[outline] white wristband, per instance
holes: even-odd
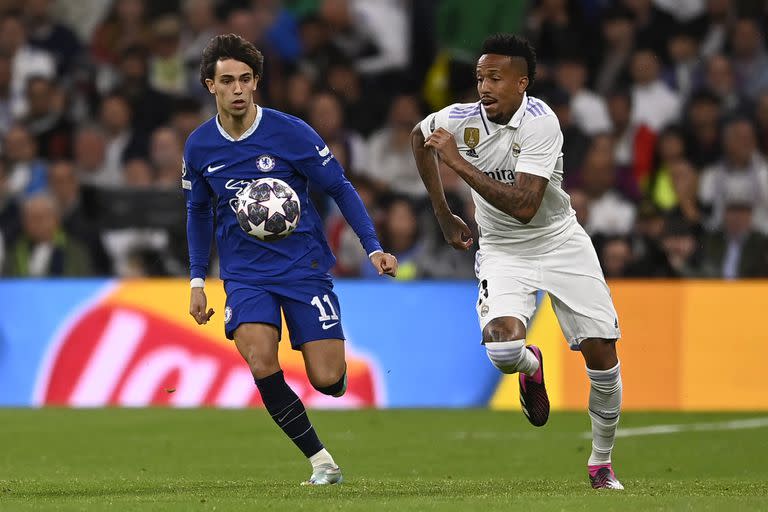
[[[192,278],[190,281],[190,287],[193,288],[204,288],[205,282],[206,281],[202,278]]]
[[[369,259],[375,254],[379,253],[383,253],[383,250],[375,250],[368,255]]]

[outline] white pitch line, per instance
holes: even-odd
[[[668,424],[652,425],[643,427],[627,428],[619,428],[616,434],[617,438],[681,433],[689,432],[717,431],[751,429],[768,427],[768,417],[759,417],[755,418],[717,422],[696,423],[684,424]],[[592,432],[584,432],[581,437],[588,439],[592,438]]]

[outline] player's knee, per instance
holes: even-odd
[[[526,327],[520,319],[513,317],[500,317],[492,320],[487,324],[483,330],[483,343],[494,342],[499,342],[523,339],[526,337]]]
[[[524,339],[510,341],[488,342],[485,345],[488,357],[492,364],[503,373],[507,374],[516,373],[523,358],[526,344]]]
[[[330,371],[310,376],[310,381],[314,388],[319,392],[326,395],[336,397],[341,397],[346,392],[347,384],[347,380],[346,367],[340,371]]]

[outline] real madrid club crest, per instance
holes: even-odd
[[[464,141],[465,145],[470,149],[466,151],[466,155],[468,156],[477,158],[478,156],[474,148],[479,144],[480,132],[479,128],[468,127],[464,129]]]
[[[266,154],[260,155],[257,159],[257,166],[261,172],[266,172],[271,171],[275,166],[275,159],[271,155]]]
[[[519,144],[518,143],[514,143],[512,147],[512,153],[514,157],[518,157],[519,156],[521,152],[521,148]]]

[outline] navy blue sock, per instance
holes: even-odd
[[[305,408],[302,402],[285,381],[282,370],[262,379],[255,380],[265,406],[275,422],[308,458],[315,454],[324,448],[307,416]]]

